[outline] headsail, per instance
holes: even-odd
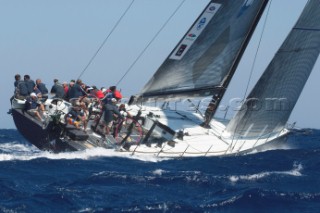
[[[283,129],[311,72],[319,54],[320,48],[320,0],[309,0],[302,13],[299,19],[278,51],[266,70],[257,83],[243,105],[240,110],[227,126],[227,131],[235,136],[248,137],[267,137],[271,133],[277,133]]]
[[[160,67],[149,82],[145,86],[139,94],[140,98],[159,97],[181,97],[185,95],[188,97],[193,96],[208,96],[218,92],[223,89],[225,80],[233,73],[244,50],[263,11],[266,5],[268,0],[261,0],[257,1],[251,0],[212,0],[186,34]]]

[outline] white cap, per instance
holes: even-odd
[[[29,95],[32,97],[37,97],[36,93],[33,92]]]

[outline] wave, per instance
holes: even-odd
[[[157,169],[153,171],[152,172],[153,175],[162,176],[163,174],[169,172],[161,169]]]
[[[167,159],[163,158],[159,158],[155,156],[136,156],[129,153],[123,153],[115,151],[110,149],[98,148],[89,149],[81,151],[71,152],[58,153],[54,153],[47,151],[40,151],[35,147],[30,145],[15,143],[13,142],[11,143],[0,144],[0,161],[7,161],[14,160],[27,161],[41,158],[45,158],[55,160],[61,160],[59,159],[68,160],[79,159],[84,160],[88,160],[99,157],[109,157],[128,158],[142,161],[151,162],[159,162]]]
[[[257,188],[252,188],[242,191],[240,191],[235,195],[221,199],[213,199],[208,201],[204,204],[200,204],[199,207],[204,211],[213,211],[221,210],[217,212],[224,210],[234,209],[230,212],[295,212],[301,212],[300,206],[302,202],[308,203],[303,207],[303,212],[314,212],[319,206],[318,201],[319,203],[320,193],[290,192],[286,192],[273,190],[269,190]],[[252,210],[252,207],[257,205],[264,210],[258,209]],[[270,205],[271,202],[274,205]]]
[[[281,175],[298,176],[302,176],[301,170],[302,172],[303,168],[302,164],[294,162],[293,169],[288,171],[279,171],[263,172],[255,174],[247,175],[241,175],[237,176],[233,175],[229,177],[229,180],[234,183],[239,181],[242,180],[250,181],[255,180],[261,179],[272,175]]]

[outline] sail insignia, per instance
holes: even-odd
[[[161,98],[167,98],[202,97],[218,94],[224,87],[224,80],[237,65],[256,25],[268,1],[266,0],[257,1],[247,0],[243,1],[221,0],[212,0],[207,6],[168,57],[138,95],[138,99]]]
[[[221,5],[216,3],[211,3],[204,12],[199,19],[198,23],[193,26],[187,33],[182,40],[177,46],[177,47],[168,59],[179,60],[183,57],[203,31],[207,25],[211,20],[219,9]]]

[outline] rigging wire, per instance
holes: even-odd
[[[130,4],[128,6],[124,12],[113,27],[107,36],[97,50],[91,58],[88,63],[80,74],[78,78],[76,79],[80,79],[81,77],[85,72],[91,64],[100,51],[107,41],[111,35],[117,27],[123,18],[132,6],[135,0],[132,0]]]
[[[145,52],[155,39],[161,32],[168,23],[181,7],[184,3],[187,0],[183,0],[180,4],[166,21],[163,25],[151,40],[147,45],[141,52],[131,65],[129,67],[122,77],[120,79],[116,84],[117,87],[118,85],[125,77],[131,70],[137,62]]]
[[[251,81],[254,69],[255,69],[256,61],[260,47],[262,39],[266,26],[267,21],[269,16],[269,13],[272,2],[272,0],[270,0],[270,2],[267,12],[266,19],[264,21],[263,27],[259,41],[258,45],[254,58],[250,73],[246,88],[243,98],[244,101],[245,99],[246,95],[247,96],[249,85]]]
[[[267,21],[269,16],[269,13],[272,2],[272,0],[271,0],[269,6],[267,10],[266,19],[264,20],[263,27],[259,41],[258,45],[253,62],[250,73],[246,88],[243,98],[244,101],[245,99],[248,91],[249,85],[251,81],[254,69],[256,64],[256,60],[260,47],[262,39],[266,26]],[[235,142],[235,143],[237,143],[239,139],[239,137],[236,139],[235,138],[235,134],[233,134],[233,136],[232,140],[231,145],[234,143],[234,140],[236,140]],[[235,130],[235,132],[238,131],[238,126],[239,128],[240,123],[237,123]],[[245,126],[248,120],[245,121]],[[243,102],[242,104],[244,104]]]

